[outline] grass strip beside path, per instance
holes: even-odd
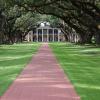
[[[50,45],[53,50],[53,51],[55,54],[63,69],[66,75],[68,75],[68,76],[70,80],[73,84],[74,85],[77,92],[81,97],[81,100],[100,100],[100,48],[98,48],[90,46],[80,46],[67,43],[68,44],[64,43],[51,43]]]
[[[29,61],[30,61],[33,54],[36,53],[37,50],[40,45],[39,43],[24,43],[22,44],[6,45],[0,45],[0,96],[2,96],[5,91],[6,91],[9,86],[17,76],[22,70]]]

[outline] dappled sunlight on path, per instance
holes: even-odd
[[[60,69],[60,66],[57,61],[55,57],[52,52],[47,43],[43,43],[42,47],[39,49],[38,53],[34,56],[30,62],[18,77],[13,83],[2,97],[0,100],[80,100],[80,98],[75,91],[73,86],[71,84],[67,77],[66,78],[62,69]]]

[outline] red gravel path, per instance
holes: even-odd
[[[76,93],[73,87],[69,81],[68,78],[66,78],[62,69],[60,69],[60,66],[57,61],[54,55],[48,45],[49,44],[44,43],[40,49],[39,50],[37,54],[33,57],[31,61],[22,72],[19,76],[13,83],[6,92],[1,98],[0,100],[80,100],[79,96]]]

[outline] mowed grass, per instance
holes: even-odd
[[[74,86],[77,92],[80,95],[81,99],[82,100],[100,100],[100,48],[98,48],[90,46],[80,46],[67,43],[68,44],[64,43],[51,43],[50,45],[53,50],[53,51],[55,54],[63,69],[66,75],[67,75]]]
[[[25,66],[31,59],[32,55],[36,53],[37,50],[40,45],[39,43],[25,43],[21,44],[7,45],[0,45],[0,96],[2,96],[5,91],[6,91],[9,86],[22,70]]]

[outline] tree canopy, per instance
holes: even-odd
[[[91,43],[93,38],[94,38],[96,44],[100,44],[100,1],[98,0],[8,0],[1,0],[0,3],[0,19],[4,19],[2,20],[0,20],[0,27],[4,28],[6,26],[7,27],[6,29],[11,25],[14,31],[13,33],[16,33],[17,31],[21,31],[21,33],[24,33],[31,28],[32,28],[36,25],[37,21],[41,21],[45,20],[50,21],[54,26],[54,24],[59,26],[62,30],[66,37],[67,38],[65,39],[70,41],[68,37],[70,36],[68,35],[74,36],[70,34],[78,35],[79,39],[79,41],[78,42],[83,44],[86,43]],[[43,16],[39,15],[41,14],[46,14]],[[8,33],[10,32],[5,31]],[[50,15],[49,17],[47,16]],[[7,24],[9,25],[4,25]],[[11,32],[10,33],[11,35]],[[73,40],[72,41],[73,43]]]

